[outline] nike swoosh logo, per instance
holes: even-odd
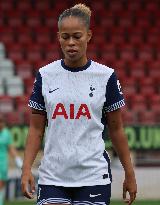
[[[57,88],[53,90],[49,90],[49,93],[51,93],[57,90],[58,89],[60,88]]]
[[[97,194],[95,195],[91,194],[89,195],[92,199],[92,197],[100,196],[102,194]]]

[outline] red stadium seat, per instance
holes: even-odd
[[[139,90],[141,94],[145,95],[150,94],[154,94],[155,92],[155,87],[153,81],[150,77],[146,78],[143,78],[139,80]]]
[[[13,8],[13,4],[11,2],[7,1],[1,1],[0,5],[0,9],[3,11],[7,12],[12,10]]]
[[[6,119],[7,123],[11,126],[16,125],[22,125],[23,123],[23,116],[21,112],[13,111],[15,112],[12,112],[6,113]]]
[[[16,74],[22,78],[22,79],[26,79],[34,77],[33,76],[33,65],[27,61],[23,61],[23,60],[21,61],[16,61],[16,67],[15,65]]]
[[[26,95],[31,95],[33,88],[33,86],[35,78],[33,77],[34,78],[24,79],[25,89],[25,91]]]
[[[115,1],[115,2],[110,4],[110,10],[114,12],[121,11],[123,11],[123,3],[119,1]]]
[[[156,112],[160,111],[160,95],[159,95],[153,94],[155,95],[149,95],[148,98],[149,105],[151,110],[155,111]]]
[[[127,3],[128,9],[130,12],[133,11],[137,11],[141,9],[141,5],[139,1],[130,1]]]
[[[137,113],[134,111],[132,111],[125,109],[122,108],[122,120],[123,118],[124,125],[132,125],[136,124],[137,120]]]
[[[123,79],[122,78],[121,83],[122,89],[125,95],[132,95],[132,96],[136,95],[137,91],[137,85],[138,87],[136,79],[132,78],[128,78],[130,77]]]
[[[48,51],[45,55],[45,61],[49,63],[54,62],[52,61],[57,60],[61,58],[60,55],[60,53],[56,50],[50,50],[52,51]]]
[[[24,22],[24,16],[22,10],[19,10],[15,9],[17,10],[12,10],[9,12],[7,14],[9,27],[17,28],[23,26]]]
[[[33,45],[34,41],[34,40],[30,32],[28,33],[21,33],[18,37],[18,43],[20,43],[22,45],[29,45],[27,44],[32,43]]]
[[[4,33],[0,32],[0,41],[2,42],[6,45],[13,44],[11,43],[15,42],[15,35],[12,31],[11,33],[7,32],[2,32]]]
[[[20,50],[16,50],[12,49],[14,50],[10,50],[7,56],[9,57],[7,58],[9,58],[15,62],[16,61],[18,61],[23,60],[24,56],[23,52]]]
[[[0,111],[1,113],[12,112],[14,110],[14,106],[12,97],[8,96],[0,96]]]
[[[138,122],[143,125],[154,125],[155,123],[155,113],[152,111],[140,111],[138,114]]]
[[[129,46],[131,45],[127,45],[125,46],[124,44],[124,47],[120,48],[120,52],[119,50],[120,55],[120,59],[124,60],[125,61],[134,61],[136,56],[135,55],[135,51],[133,45]]]
[[[142,45],[138,50],[138,56],[140,60],[145,61],[145,60],[148,61],[153,60],[153,52],[152,47],[151,47],[147,45]]]
[[[150,78],[155,79],[156,79],[160,80],[160,60],[156,61],[152,61],[149,65],[148,67],[148,71]]]
[[[148,109],[146,97],[145,99],[145,96],[141,95],[136,95],[133,97],[132,95],[131,104],[131,109],[134,111],[144,111]]]
[[[130,66],[130,75],[135,78],[137,79],[141,78],[140,79],[145,77],[146,75],[146,69],[144,63],[141,61],[134,61],[136,62],[132,61],[134,62],[130,64],[131,68]]]
[[[16,107],[17,111],[21,112],[28,111],[29,111],[28,103],[29,101],[29,96],[25,95],[26,96],[19,96],[15,98]]]
[[[48,1],[39,1],[37,4],[35,1],[35,6],[36,10],[41,11],[45,11],[49,10],[49,5]]]
[[[23,11],[29,11],[31,9],[31,5],[30,1],[19,1],[17,5],[17,9]]]
[[[28,17],[27,22],[27,26],[32,27],[30,28],[38,27],[42,26],[42,22],[40,18],[37,18],[33,16],[34,17]]]
[[[158,11],[158,7],[156,2],[153,1],[152,3],[152,1],[148,1],[146,5],[146,10],[150,12],[157,12]]]
[[[42,59],[42,53],[40,51],[36,51],[30,50],[27,54],[26,58],[27,58],[29,62],[34,62]]]

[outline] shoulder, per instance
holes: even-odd
[[[50,74],[52,72],[56,71],[61,65],[61,60],[57,60],[55,61],[54,61],[44,66],[39,69],[39,72],[41,75],[42,76],[46,74]]]
[[[94,69],[109,76],[113,75],[111,74],[114,73],[114,69],[107,66],[108,65],[101,64],[92,60],[92,65]]]

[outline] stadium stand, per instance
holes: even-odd
[[[144,124],[159,124],[160,122],[158,115],[160,102],[159,100],[160,90],[160,51],[159,47],[160,23],[160,12],[159,14],[160,5],[159,1],[140,0],[130,1],[124,0],[120,1],[116,0],[111,1],[107,0],[99,1],[92,1],[90,0],[86,2],[93,10],[93,14],[91,26],[94,34],[88,52],[88,57],[114,68],[119,76],[127,103],[127,107],[123,112],[124,120],[126,124],[135,124],[139,123]],[[27,100],[29,95],[32,90],[33,83],[36,72],[39,68],[48,63],[62,57],[56,35],[57,29],[57,20],[59,13],[76,2],[72,0],[66,1],[61,1],[47,0],[38,2],[31,0],[26,1],[14,0],[6,0],[0,2],[0,89],[0,112],[5,112],[9,123],[12,121],[19,124],[26,123],[28,118],[27,109]],[[11,111],[15,112],[9,114]]]

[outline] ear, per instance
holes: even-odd
[[[57,32],[57,37],[59,41],[60,39],[60,34],[61,33]]]
[[[92,32],[89,28],[87,35],[87,42],[89,42],[91,40],[92,36]]]

